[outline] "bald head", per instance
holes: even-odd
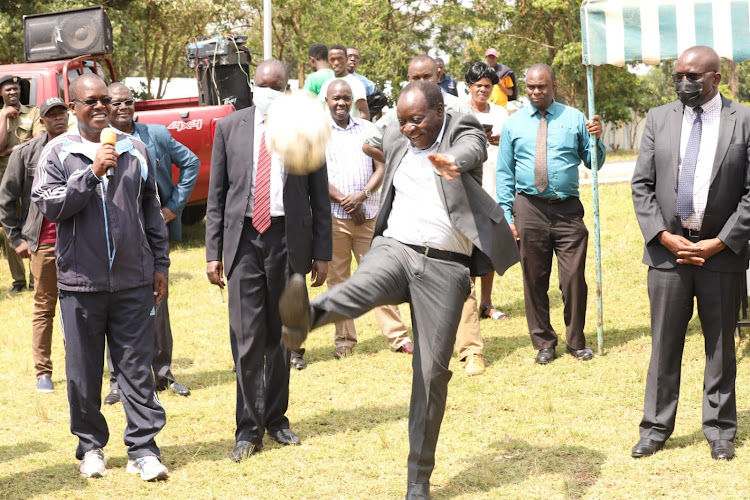
[[[720,60],[718,55],[712,47],[704,46],[695,46],[687,49],[680,55],[678,62],[693,63],[700,65],[703,69],[702,71],[720,72]]]
[[[328,87],[327,92],[327,97],[330,97],[332,94],[342,92],[348,92],[351,96],[351,88],[349,84],[345,80],[341,79],[334,79]]]
[[[274,59],[268,59],[261,62],[257,68],[254,77],[254,84],[258,87],[269,87],[275,90],[283,92],[286,90],[288,82],[288,74],[285,66],[281,61]]]
[[[98,76],[93,74],[84,74],[75,79],[70,85],[69,90],[71,102],[77,99],[81,99],[82,89],[89,86],[100,87],[104,87],[105,95],[107,89],[106,85],[102,79]]]
[[[108,90],[110,94],[110,95],[115,92],[123,92],[128,94],[132,96],[132,94],[130,90],[126,85],[121,82],[114,82],[108,86]]]
[[[712,99],[718,94],[718,87],[721,80],[719,55],[711,48],[706,46],[696,46],[686,49],[680,56],[676,64],[674,77],[675,85],[675,90],[683,104],[690,107],[700,106]]]
[[[409,82],[420,81],[427,81],[435,83],[437,82],[437,65],[434,59],[427,55],[418,55],[411,60],[407,70],[407,77]]]

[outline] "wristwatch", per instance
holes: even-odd
[[[367,199],[369,199],[372,195],[371,191],[368,189],[363,189],[363,191]]]

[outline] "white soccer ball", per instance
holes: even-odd
[[[324,106],[316,99],[305,92],[284,95],[275,100],[269,107],[266,120],[266,133],[267,147],[277,152],[282,158],[288,173],[296,175],[306,175],[320,168],[325,162],[325,154],[330,135],[330,127]]]

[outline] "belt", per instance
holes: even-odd
[[[555,204],[559,204],[578,197],[559,198],[561,197],[549,198],[542,198],[538,196],[531,195],[524,193],[517,193],[527,198],[532,199],[539,202],[551,205]]]
[[[700,231],[687,228],[683,228],[683,236],[688,239],[694,242],[696,242],[700,240]]]
[[[408,244],[404,244],[419,253],[431,258],[454,262],[470,267],[470,257],[464,254],[416,245]]]
[[[285,218],[284,216],[272,216],[271,219],[271,224],[275,224],[284,222]],[[252,217],[245,217],[245,218],[252,226]]]

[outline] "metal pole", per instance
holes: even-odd
[[[264,60],[273,58],[272,57],[272,0],[263,0],[263,15],[264,37]]]
[[[591,159],[592,175],[593,197],[594,235],[595,244],[596,266],[596,282],[597,310],[598,314],[597,321],[597,341],[598,347],[597,351],[600,356],[603,352],[603,312],[602,289],[602,272],[601,253],[600,230],[599,201],[598,178],[598,159],[596,139],[595,135],[590,135],[589,142],[589,147]],[[594,83],[594,73],[592,65],[586,65],[588,99],[589,119],[593,119],[595,112]]]

